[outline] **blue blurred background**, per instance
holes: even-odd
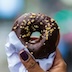
[[[9,72],[7,65],[7,61],[5,52],[5,48],[4,46],[6,42],[6,38],[7,38],[9,32],[10,32],[13,25],[13,23],[17,17],[18,17],[23,14],[27,12],[33,12],[38,13],[40,12],[46,14],[51,17],[55,19],[60,27],[61,35],[60,43],[59,43],[58,47],[63,57],[67,64],[68,72],[72,72],[72,0],[0,0],[0,72]]]

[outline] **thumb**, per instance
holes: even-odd
[[[22,49],[19,53],[20,59],[23,65],[25,66],[28,71],[29,72],[44,72],[36,62],[34,58],[27,52],[23,50]]]

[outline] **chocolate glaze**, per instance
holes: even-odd
[[[37,59],[47,58],[49,55],[55,51],[57,46],[56,43],[57,42],[59,41],[56,39],[59,39],[59,31],[57,23],[52,19],[49,17],[43,14],[39,13],[38,14],[32,13],[27,13],[23,15],[16,20],[12,29],[14,32],[15,30],[15,32],[17,36],[24,45],[27,46],[28,50],[31,52],[33,52],[33,56]],[[35,43],[34,44],[30,43],[30,37],[33,32],[36,32],[34,31],[39,31],[41,34],[40,39]],[[46,32],[47,30],[47,34],[46,36]],[[47,36],[48,39],[46,39]],[[48,27],[48,31],[47,29]]]

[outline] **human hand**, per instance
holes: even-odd
[[[51,68],[49,71],[50,72],[67,72],[66,66],[67,67],[65,62],[62,57],[58,49],[56,51],[56,55],[53,66]]]
[[[24,50],[20,51],[19,55],[20,54],[20,59],[21,59],[21,61],[25,67],[28,69],[29,72],[34,72],[37,71],[37,72],[45,72],[40,68],[40,66],[35,62],[35,60],[27,53],[28,55],[25,55],[25,53],[23,53],[24,52]],[[51,68],[49,71],[46,72],[66,72],[67,69],[66,69],[66,63],[64,61],[58,49],[56,50],[56,55],[53,66]],[[24,55],[26,56],[24,57]],[[33,65],[32,65],[33,62]],[[23,60],[23,59],[25,59]],[[24,60],[26,60],[24,61]],[[29,57],[29,58],[28,58]],[[39,71],[38,71],[39,70]]]
[[[24,50],[21,50],[19,54],[20,58],[20,59],[22,63],[26,68],[28,71],[29,72],[44,72],[40,67],[36,61],[35,61],[34,57],[32,57],[29,53]]]

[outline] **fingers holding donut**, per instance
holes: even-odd
[[[60,36],[59,28],[55,20],[46,15],[39,13],[27,13],[23,15],[16,20],[13,27],[12,26],[12,31],[14,31],[18,38],[25,47],[25,49],[26,49],[30,52],[26,52],[26,50],[24,50],[18,49],[22,51],[19,52],[19,54],[21,61],[26,68],[29,72],[39,72],[37,71],[41,72],[44,72],[44,67],[39,68],[41,67],[37,64],[39,63],[36,63],[35,59],[48,59],[49,56],[53,53],[54,55],[52,56],[52,60],[54,60],[55,54],[56,49],[59,42]],[[39,35],[40,36],[37,36],[37,32]],[[45,70],[49,70],[47,69],[45,69]],[[24,48],[23,46],[22,48]],[[34,55],[34,59],[33,57]]]
[[[28,71],[29,72],[44,72],[40,67],[38,64],[31,55],[27,52],[23,50],[22,49],[19,53],[20,59],[22,63],[26,68]]]

